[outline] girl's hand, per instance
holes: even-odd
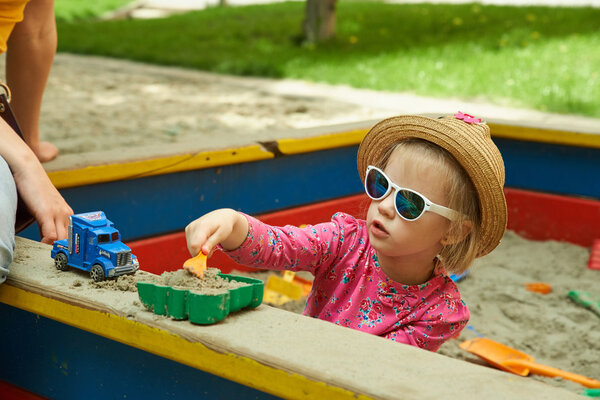
[[[216,245],[219,244],[226,250],[233,250],[239,247],[244,241],[248,233],[248,223],[244,216],[232,209],[220,209],[211,212],[197,219],[191,223],[185,228],[186,238],[188,249],[191,255],[194,256],[201,252],[210,257]]]

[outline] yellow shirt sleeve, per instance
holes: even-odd
[[[26,3],[30,0],[0,0],[0,53],[7,51],[7,41],[15,25],[23,19],[23,13]]]

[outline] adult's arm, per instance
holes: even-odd
[[[15,244],[14,232],[15,222],[15,218],[17,203],[17,194],[13,178],[10,170],[4,159],[0,156],[0,283],[5,281],[8,274],[8,268],[12,261]]]

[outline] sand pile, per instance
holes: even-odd
[[[248,285],[247,283],[236,281],[231,281],[220,276],[220,270],[216,268],[207,268],[204,274],[204,279],[199,279],[187,270],[183,269],[165,272],[160,275],[147,274],[139,275],[126,275],[120,276],[115,279],[109,279],[99,282],[89,281],[89,285],[93,288],[137,292],[136,286],[137,282],[148,282],[163,286],[168,286],[179,289],[188,289],[200,294],[220,294],[239,287]]]

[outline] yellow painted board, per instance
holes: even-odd
[[[58,188],[65,188],[90,184],[151,176],[233,164],[256,161],[274,158],[274,154],[265,150],[258,144],[239,148],[211,151],[173,156],[137,161],[112,164],[91,166],[79,169],[48,172],[48,174],[53,184]]]
[[[303,376],[262,364],[250,358],[213,350],[198,342],[191,342],[175,334],[112,314],[83,308],[4,284],[0,288],[0,301],[4,303],[78,328],[198,369],[280,397],[292,399],[323,398],[332,399],[369,399],[370,397],[357,394],[345,389],[309,379]]]
[[[252,145],[245,147],[188,154],[136,161],[103,165],[96,165],[78,169],[55,171],[47,173],[56,188],[63,188],[172,173],[274,158],[274,154],[257,145]],[[582,133],[493,123],[489,123],[492,137],[499,138],[586,147],[600,148],[600,134]],[[368,128],[344,131],[301,139],[291,138],[277,140],[278,149],[282,154],[291,155],[348,146],[358,145],[367,132]]]
[[[540,128],[509,125],[502,124],[488,123],[493,138],[500,138],[547,143],[584,147],[600,148],[600,134],[595,134],[546,129]]]
[[[528,141],[587,147],[600,148],[600,134],[596,134],[573,132],[558,130],[492,123],[487,123],[490,127],[492,137]],[[346,146],[358,145],[369,129],[365,128],[299,139],[281,139],[277,141],[279,151],[284,154],[296,154],[322,150]]]
[[[322,135],[313,137],[298,139],[281,139],[277,141],[279,151],[284,154],[296,154],[328,149],[340,147],[356,145],[359,144],[368,131],[368,127],[363,129],[359,129]]]

